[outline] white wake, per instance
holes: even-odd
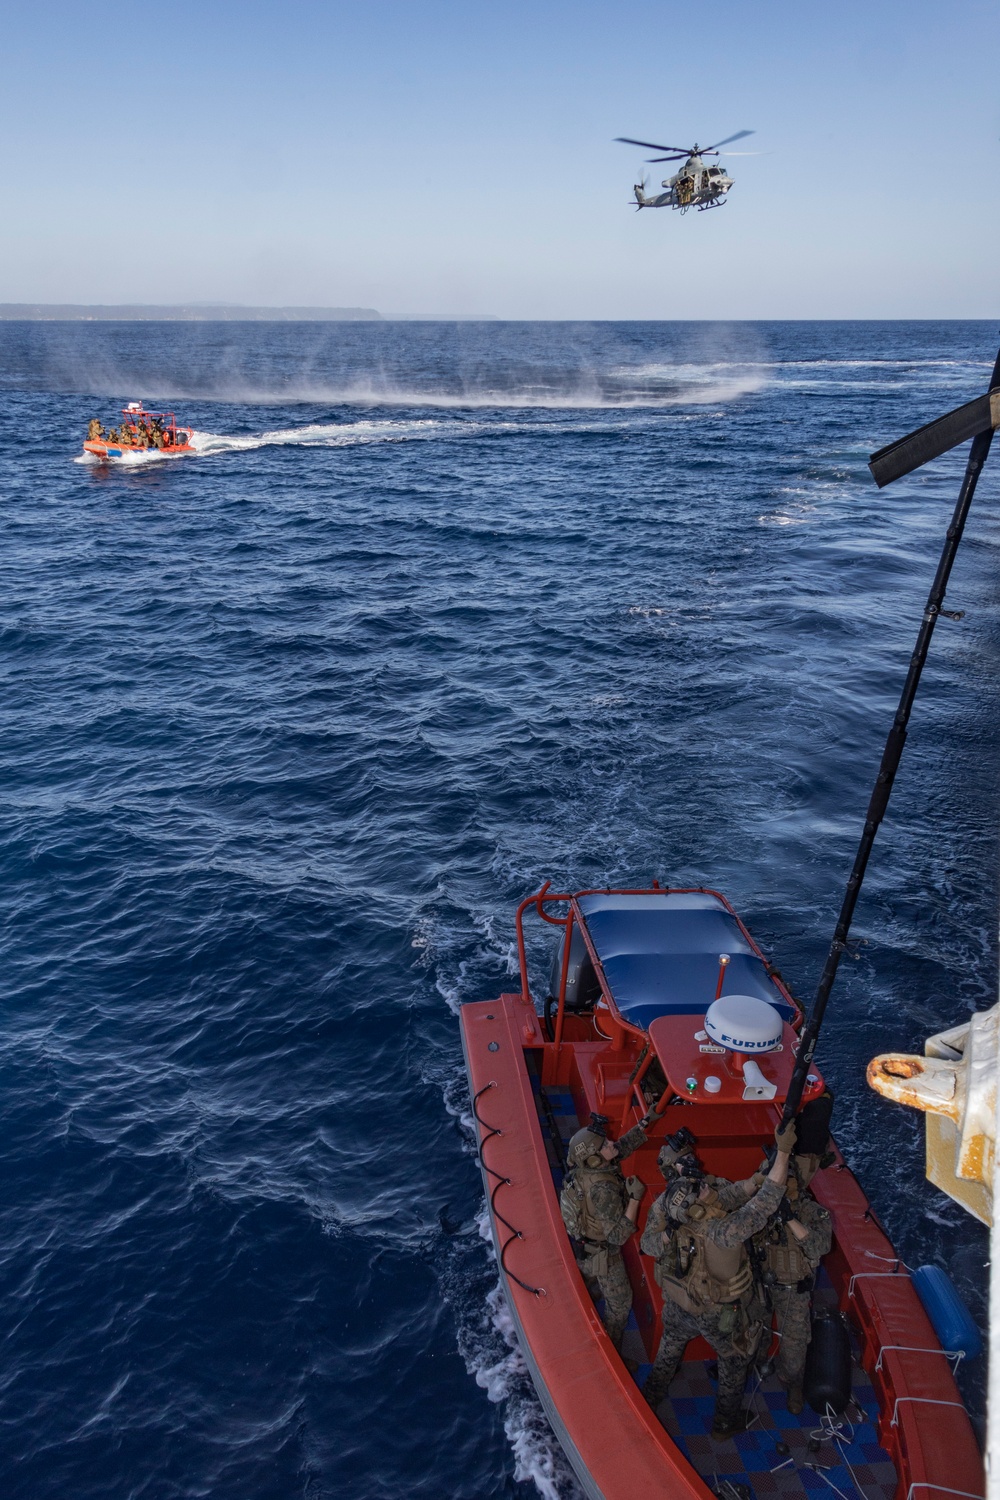
[[[191,442],[197,453],[205,455],[226,452],[252,451],[273,446],[338,447],[409,441],[439,437],[462,436],[482,430],[480,425],[454,421],[444,422],[434,419],[395,421],[364,420],[350,423],[316,423],[241,436],[194,431]]]

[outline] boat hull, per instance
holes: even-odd
[[[165,458],[174,458],[196,454],[196,450],[189,441],[192,434],[188,433],[183,443],[172,444],[161,448],[153,446],[142,448],[135,445],[110,443],[100,440],[85,440],[83,446],[84,452],[104,463],[116,461],[133,454],[142,453]]]

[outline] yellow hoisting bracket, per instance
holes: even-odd
[[[881,1054],[868,1064],[867,1079],[872,1088],[885,1097],[926,1113],[926,1174],[929,1180],[988,1226],[993,1224],[993,1189],[996,1151],[998,1047],[1000,1043],[1000,1005],[974,1015],[968,1023],[928,1038],[923,1057],[899,1053]]]

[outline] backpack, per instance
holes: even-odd
[[[682,1226],[673,1236],[666,1253],[657,1264],[654,1274],[662,1290],[685,1310],[696,1314],[709,1308],[739,1300],[752,1286],[753,1272],[745,1246],[721,1251],[706,1240],[704,1233],[698,1226]]]
[[[585,1227],[590,1223],[585,1190],[579,1182],[575,1169],[565,1177],[560,1196],[560,1209],[566,1229],[571,1238],[582,1240],[586,1238]]]
[[[596,1214],[590,1201],[589,1190],[594,1178],[610,1176],[607,1171],[601,1172],[584,1168],[574,1168],[565,1177],[560,1196],[560,1207],[564,1223],[570,1236],[581,1241],[603,1242],[607,1232],[606,1222]]]

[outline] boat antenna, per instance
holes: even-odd
[[[943,610],[942,605],[977,483],[991,447],[994,427],[1000,426],[1000,357],[998,353],[988,393],[872,455],[869,466],[880,488],[972,437],[972,445],[957,502],[945,540],[892,726],[889,730],[853,867],[844,895],[840,913],[813,1004],[801,1032],[781,1123],[785,1124],[797,1113],[814,1055],[827,1003],[847,942],[849,930],[879,825],[884,817],[906,740],[907,726],[938,616],[960,619],[963,612]]]

